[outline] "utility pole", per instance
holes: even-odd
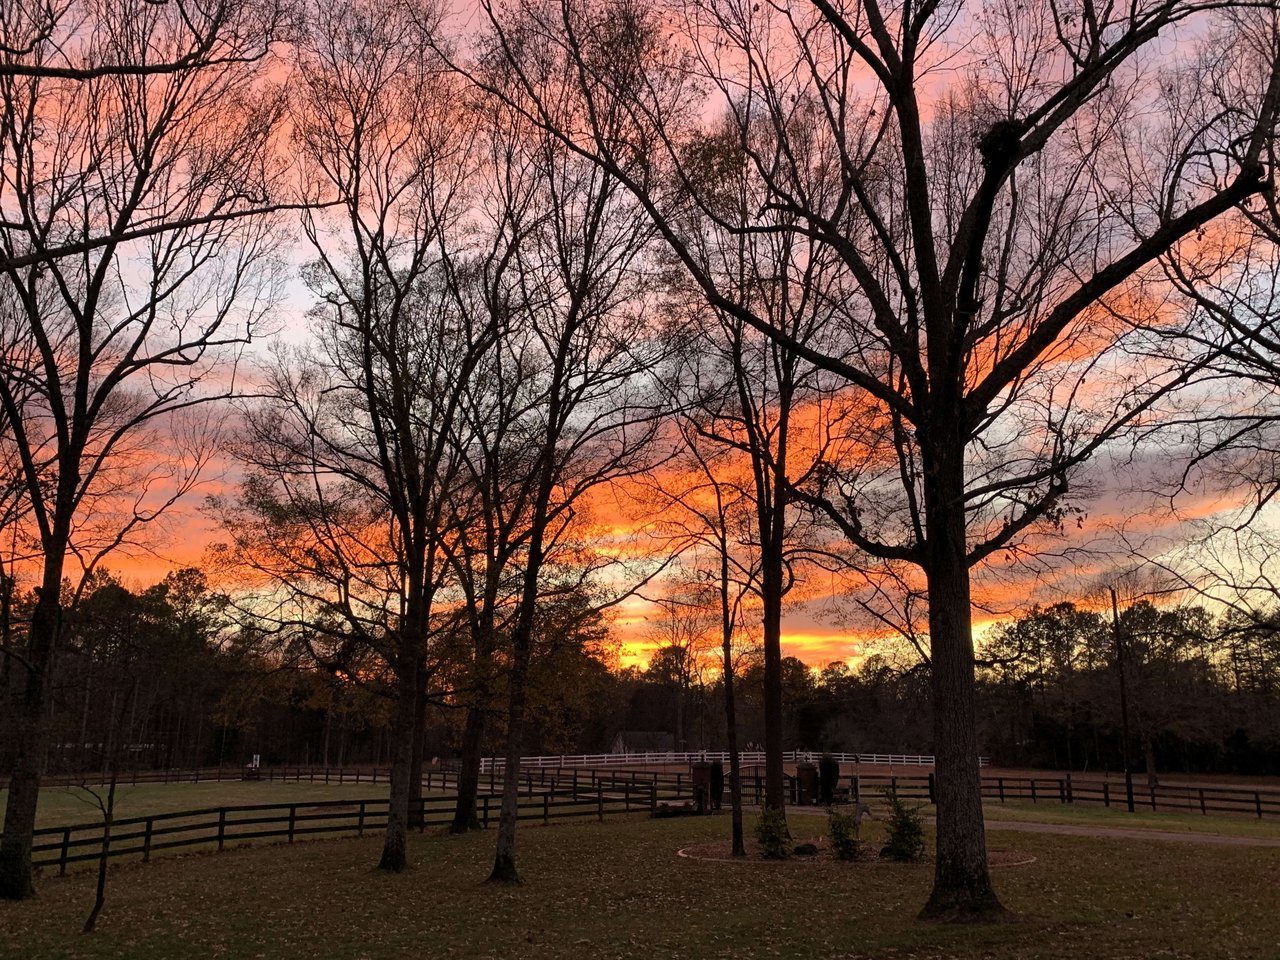
[[[1119,679],[1121,712],[1122,718],[1122,740],[1121,745],[1122,759],[1125,778],[1127,808],[1130,813],[1135,811],[1132,773],[1129,755],[1129,733],[1127,691],[1124,664],[1125,656],[1121,628],[1118,613],[1117,591],[1111,587],[1110,594],[1113,611],[1113,627],[1116,652],[1116,662]]]

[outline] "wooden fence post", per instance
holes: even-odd
[[[64,876],[66,872],[70,840],[71,827],[65,827],[63,831],[61,848],[59,866],[59,875]]]
[[[543,796],[543,815],[544,825],[549,824],[549,808],[550,794],[544,791]]]
[[[288,828],[288,843],[293,844],[295,837],[295,829],[297,808],[296,804],[291,804],[289,809]]]
[[[1004,788],[1003,777],[998,777],[997,780],[999,799],[1002,804],[1005,803],[1005,792]]]
[[[1199,799],[1200,807],[1202,815],[1206,815],[1206,809],[1204,789],[1200,787],[1199,792]]]
[[[657,811],[657,786],[656,782],[650,787],[650,813],[651,817],[656,817]]]
[[[219,818],[217,836],[217,848],[218,852],[223,852],[225,840],[226,816],[226,808],[223,807],[219,809]]]
[[[1030,778],[1030,786],[1031,798],[1034,805],[1037,801],[1036,784],[1034,778]]]
[[[1103,790],[1104,806],[1109,808],[1110,802],[1109,781],[1104,781],[1103,786]]]
[[[1074,804],[1073,787],[1072,780],[1069,772],[1066,777],[1066,802],[1069,804]]]
[[[935,791],[935,776],[932,772],[928,774],[928,798],[930,804],[936,804]]]
[[[1263,818],[1263,811],[1260,791],[1255,790],[1255,808],[1259,819]]]
[[[359,805],[357,828],[359,837],[362,837],[364,832],[364,825],[366,813],[366,805],[365,801],[361,801]]]
[[[599,822],[603,822],[604,818],[603,787],[602,783],[597,782],[597,813]]]
[[[485,795],[483,803],[483,826],[487,829],[489,825],[489,795]]]
[[[143,854],[143,862],[147,864],[150,860],[153,828],[153,819],[149,816],[145,823]]]

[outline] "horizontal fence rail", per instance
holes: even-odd
[[[216,850],[261,839],[293,843],[297,838],[321,834],[361,835],[386,826],[388,799],[362,798],[227,806],[115,819],[108,854],[112,858],[138,856],[146,863],[154,852],[192,847]],[[521,774],[519,820],[549,823],[554,819],[645,812],[654,815],[667,810],[693,807],[697,795],[694,776],[689,772],[568,768],[523,770]],[[1280,791],[1258,788],[1134,783],[1134,809],[1174,813],[1231,814],[1260,818],[1280,816]],[[1128,800],[1124,784],[1106,780],[985,775],[981,782],[983,799],[994,803],[1079,804],[1126,808]],[[36,829],[32,861],[39,867],[57,867],[61,875],[72,864],[97,860],[101,855],[103,823],[97,822]],[[835,802],[873,802],[884,793],[922,802],[935,801],[934,774],[854,774],[839,777],[833,798]],[[417,800],[422,813],[419,830],[451,824],[456,799],[446,793]],[[330,783],[386,783],[386,769],[330,770]],[[323,782],[324,768],[274,768],[264,771],[263,779]],[[477,796],[477,816],[484,827],[496,822],[501,803],[500,791],[493,789]],[[429,770],[422,783],[428,792],[456,789],[456,770]],[[757,805],[763,801],[764,779],[758,771],[742,775],[743,799]],[[800,777],[786,776],[790,802],[818,802],[812,779],[806,788]],[[491,769],[486,778],[496,789],[503,779]],[[723,801],[727,806],[729,783],[725,776]]]
[[[658,751],[585,755],[534,756],[521,758],[521,766],[534,768],[680,764],[707,761],[728,763],[730,758],[727,751],[666,752]],[[784,762],[816,762],[825,755],[843,764],[856,764],[899,766],[934,766],[933,755],[868,754],[850,753],[827,753],[808,751],[786,751],[783,756]],[[764,751],[739,751],[740,762],[746,764],[764,764],[765,757]],[[484,758],[481,762],[483,772],[496,765],[499,769],[505,764],[504,758]],[[980,767],[988,764],[987,758],[979,758]]]
[[[275,781],[301,781],[331,784],[389,783],[390,766],[265,765],[258,767],[225,766],[190,769],[130,770],[119,774],[118,783],[131,785],[215,782],[250,780]],[[646,753],[545,756],[522,757],[521,769],[546,770],[554,769],[674,765],[701,762],[729,762],[728,752],[652,752]],[[921,755],[826,753],[840,764],[895,766],[933,766],[934,757]],[[74,774],[47,774],[41,779],[44,786],[78,786],[107,783],[108,775],[102,771]],[[500,778],[505,764],[503,758],[482,758],[481,773],[486,779],[493,775]],[[818,762],[825,754],[805,751],[789,751],[784,754],[784,763]],[[765,764],[763,751],[741,751],[738,758],[745,766]],[[457,769],[457,761],[447,760],[432,768],[437,773]],[[0,777],[0,790],[7,786],[7,780]],[[987,766],[987,758],[979,758],[980,766]]]
[[[1133,785],[1133,803],[1135,810],[1147,810],[1151,812],[1248,815],[1258,818],[1280,815],[1280,791],[1259,788],[1185,784],[1155,785],[1135,781]],[[1019,801],[1041,803],[1077,804],[1127,808],[1128,798],[1125,783],[1074,778],[1068,775],[1060,778],[985,777],[983,781],[983,798],[1002,802]]]
[[[225,847],[262,839],[293,843],[298,838],[321,834],[364,835],[365,831],[386,828],[389,803],[388,798],[366,798],[214,807],[113,820],[108,853],[109,858],[136,857],[147,863],[155,852],[196,846],[221,852]],[[653,813],[670,797],[651,782],[633,784],[624,782],[612,787],[599,782],[589,791],[585,784],[575,793],[544,791],[522,801],[518,809],[518,820],[548,823],[555,819],[594,817],[602,821],[608,814]],[[57,867],[61,876],[71,864],[99,860],[102,854],[103,824],[99,822],[36,829],[34,834],[33,865],[40,867]],[[452,824],[454,798],[427,798],[413,803],[422,815],[417,830]],[[484,828],[497,821],[502,797],[484,793],[477,797],[477,816]]]

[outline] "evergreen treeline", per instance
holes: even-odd
[[[285,642],[237,625],[226,598],[211,590],[199,570],[186,568],[145,589],[131,590],[110,574],[97,574],[69,619],[51,714],[50,773],[90,772],[102,768],[109,718],[127,695],[123,769],[149,770],[242,765],[258,754],[264,764],[387,764],[393,685],[374,668],[360,677],[325,668],[309,657],[304,640]],[[1139,772],[1280,773],[1280,625],[1188,606],[1161,608],[1142,600],[1120,611],[1119,631],[1129,698],[1130,760]],[[995,764],[1079,770],[1119,770],[1123,765],[1116,624],[1110,618],[1066,601],[992,628],[982,646],[978,693],[981,751]],[[724,749],[723,683],[712,662],[674,644],[659,649],[646,667],[618,668],[608,627],[598,615],[584,619],[579,611],[546,618],[534,664],[529,752],[547,754],[608,753],[619,731],[665,732],[676,750]],[[851,666],[839,661],[815,671],[793,656],[783,659],[784,748],[819,752],[930,753],[933,747],[928,667],[874,654]],[[424,739],[430,756],[448,760],[459,754],[466,700],[465,637],[441,646]],[[759,744],[764,734],[763,665],[748,654],[737,678],[739,735],[744,744]],[[20,594],[9,613],[9,637],[20,638],[31,603]],[[499,754],[505,733],[499,724],[489,734],[485,755]],[[506,691],[491,693],[495,714]],[[12,741],[0,736],[0,761]]]

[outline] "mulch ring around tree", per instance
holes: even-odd
[[[766,858],[760,845],[752,838],[747,838],[745,842],[747,854],[745,858],[735,858],[731,856],[732,844],[730,839],[710,841],[691,845],[678,850],[677,855],[687,859],[733,863],[817,863],[840,862],[834,853],[826,837],[794,839],[791,844],[792,848],[809,843],[818,849],[816,853],[802,854],[793,853],[783,860]],[[1023,866],[1036,862],[1036,857],[1022,852],[992,849],[988,851],[988,865],[993,868]],[[861,856],[855,863],[895,862],[886,858],[880,858],[877,846],[868,843],[863,845]],[[926,852],[919,862],[930,863],[934,860],[932,852]]]

